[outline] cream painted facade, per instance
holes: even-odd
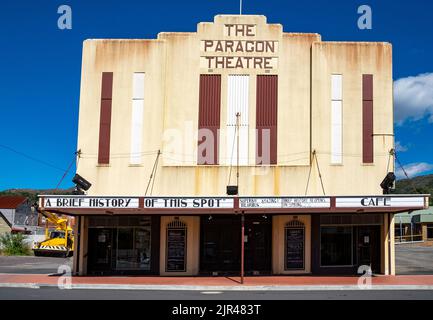
[[[79,160],[76,171],[92,183],[88,196],[149,196],[146,190],[156,161],[157,166],[152,182],[152,196],[187,197],[225,197],[229,174],[227,138],[228,78],[232,75],[248,75],[248,126],[248,164],[240,167],[239,196],[323,196],[322,183],[326,196],[381,195],[380,183],[388,171],[394,171],[393,160],[388,168],[390,150],[394,148],[392,77],[392,48],[389,43],[375,42],[324,42],[319,34],[284,32],[281,24],[268,24],[265,16],[217,15],[214,22],[199,23],[195,33],[163,32],[154,40],[122,39],[86,40],[83,46],[83,54],[78,139]],[[319,229],[319,214],[275,214],[271,216],[272,240],[271,248],[272,274],[312,274],[315,245],[312,237]],[[200,273],[201,226],[200,216],[184,210],[160,216],[158,270],[160,275],[196,275]],[[200,85],[200,75],[221,75],[219,166],[197,165]],[[278,75],[277,165],[256,166],[256,104],[258,75]],[[166,236],[167,224],[178,218],[187,225],[187,266],[185,272],[166,272]],[[113,72],[111,121],[109,138],[110,156],[108,164],[98,164],[102,81],[103,72]],[[289,271],[285,269],[285,225],[295,218],[305,224],[305,266],[303,270]],[[373,119],[374,163],[363,163],[363,78],[366,74],[373,75]],[[332,75],[341,75],[342,79],[342,124],[342,163],[331,164],[333,127],[332,110]],[[144,73],[144,88],[142,126],[139,149],[139,163],[131,163],[131,139],[135,73]],[[380,223],[380,273],[395,274],[393,214],[379,212],[383,219]],[[88,274],[88,217],[82,216],[80,228],[80,252],[76,255],[74,265],[79,274]],[[262,65],[246,68],[221,68],[214,64],[216,57],[235,59],[242,57],[243,62],[260,58]],[[244,52],[217,52],[218,40],[225,45],[236,43],[244,46]],[[251,49],[257,42],[273,47],[269,52],[258,52],[263,48]],[[228,26],[250,26],[237,35]],[[161,150],[161,157],[157,163],[157,150]],[[313,230],[313,217],[318,222]],[[305,193],[309,175],[308,192]],[[251,50],[246,50],[247,42]],[[320,168],[321,182],[317,163]]]
[[[78,148],[82,153],[76,171],[94,183],[88,195],[144,195],[156,156],[156,150],[162,150],[162,160],[159,164],[152,194],[188,196],[208,195],[213,196],[224,195],[230,166],[197,166],[197,135],[200,74],[220,74],[222,80],[220,159],[226,158],[225,131],[227,103],[227,76],[233,74],[250,74],[249,97],[249,165],[240,169],[240,195],[304,195],[312,151],[316,151],[326,193],[330,195],[381,194],[379,184],[386,173],[389,152],[393,147],[392,53],[391,44],[385,43],[326,42],[317,34],[286,33],[280,24],[267,24],[265,16],[216,16],[214,23],[199,23],[197,33],[159,33],[157,40],[88,40],[84,41],[79,124]],[[257,35],[252,39],[278,41],[277,69],[207,69],[200,62],[202,57],[211,54],[203,52],[202,40],[248,40],[248,37],[228,37],[224,32],[225,24],[250,24],[255,26]],[[255,166],[255,126],[256,86],[256,74],[278,74],[278,164],[264,169]],[[114,72],[111,126],[111,155],[109,165],[97,165],[102,72]],[[141,165],[130,165],[132,90],[134,72],[145,72],[145,87],[142,144],[143,155]],[[330,165],[331,109],[331,74],[343,74],[343,165]],[[374,135],[374,164],[362,164],[362,74],[374,74]],[[317,169],[313,169],[308,195],[322,195]],[[229,55],[225,53],[210,53],[214,55]],[[247,55],[260,56],[257,52]]]

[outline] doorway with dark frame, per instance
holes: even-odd
[[[201,218],[200,257],[200,272],[203,274],[220,275],[239,275],[241,267],[241,216],[204,216]],[[272,262],[272,223],[270,217],[255,215],[250,216],[245,216],[244,257],[245,275],[266,275],[271,274]]]
[[[357,229],[357,261],[358,267],[363,266],[370,266],[373,273],[380,273],[380,226],[359,226]]]
[[[88,272],[91,274],[100,274],[102,275],[108,273],[112,270],[113,237],[113,228],[89,228],[89,232],[88,265]]]

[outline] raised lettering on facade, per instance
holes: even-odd
[[[201,67],[209,69],[276,69],[278,61],[278,41],[274,40],[250,40],[241,39],[237,40],[201,40],[201,47],[202,54],[201,59]],[[252,38],[256,37],[256,25],[240,25],[226,24],[224,27],[224,34],[228,37],[233,37]]]

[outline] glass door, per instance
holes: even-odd
[[[89,228],[89,272],[95,271],[102,272],[111,271],[112,255],[112,241],[113,229],[109,228]]]
[[[358,227],[357,248],[358,266],[370,266],[373,272],[379,272],[380,266],[380,227],[373,226]]]
[[[230,273],[239,272],[240,268],[241,229],[240,217],[216,217],[210,218],[206,217],[202,217],[201,222],[201,249],[200,268],[202,272],[209,273],[215,272],[226,273]]]
[[[272,230],[272,226],[269,219],[264,219],[263,217],[251,218],[247,217],[245,225],[245,271],[249,274],[254,274],[271,273],[271,265],[272,249],[271,244]]]

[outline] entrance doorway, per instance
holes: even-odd
[[[91,272],[100,273],[102,274],[111,270],[112,262],[112,246],[113,228],[90,228],[89,231],[89,254],[88,252],[89,261],[88,265]]]
[[[201,218],[201,235],[200,268],[201,272],[207,274],[216,274],[220,275],[229,274],[239,274],[241,266],[241,216],[218,216],[216,217],[206,216]],[[244,258],[245,274],[250,275],[271,274],[272,249],[272,225],[270,217],[256,216],[245,216]]]
[[[380,272],[380,226],[361,226],[357,228],[358,233],[357,238],[357,246],[358,266],[370,266],[373,273],[377,273]]]

